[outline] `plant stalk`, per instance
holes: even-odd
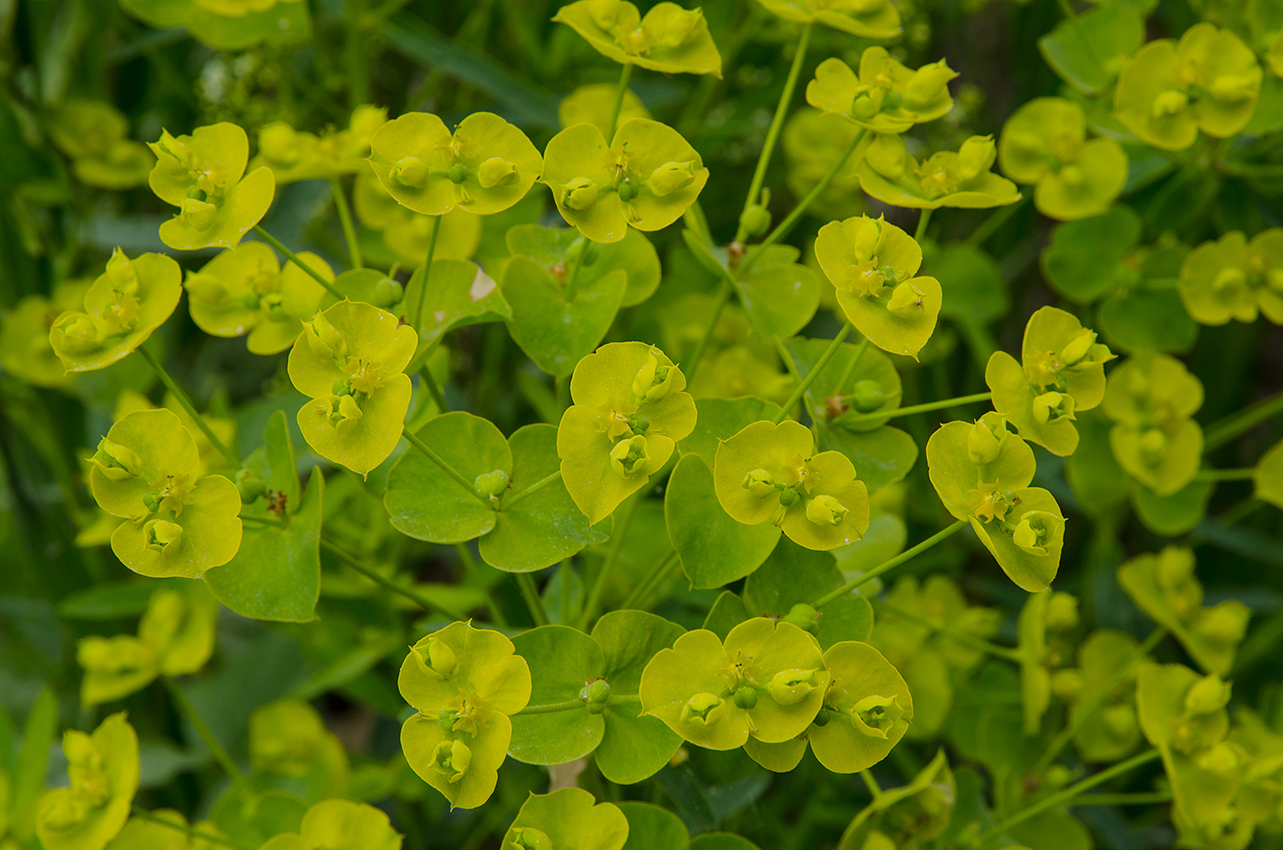
[[[965,520],[958,520],[925,540],[829,593],[822,596],[812,603],[812,607],[819,608],[839,598],[915,557],[951,536],[970,524]]]
[[[346,296],[336,288],[320,274],[302,261],[302,259],[259,225],[255,225],[253,229],[255,233],[289,261],[305,272],[330,293],[340,300],[346,300]]]
[[[206,420],[196,409],[188,396],[152,354],[141,346],[136,350],[150,366],[166,388],[193,419],[210,442],[231,464],[234,470],[240,469],[242,463],[240,458],[219,440]]]

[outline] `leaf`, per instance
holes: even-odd
[[[772,524],[746,525],[728,516],[716,497],[711,469],[701,456],[692,454],[683,457],[672,472],[665,493],[665,514],[669,536],[681,560],[683,570],[695,588],[720,587],[752,573],[770,554],[780,537],[780,529]]]
[[[753,397],[742,397],[734,399],[704,398],[696,400],[697,418],[693,431],[678,443],[682,455],[693,454],[700,455],[710,467],[714,462],[718,445],[733,436],[749,424],[760,420],[773,418],[779,410],[778,405]]]
[[[781,617],[788,614],[795,604],[808,604],[843,585],[844,579],[830,554],[805,549],[789,541],[783,541],[761,567],[745,581],[742,603],[750,616]],[[863,641],[868,639],[873,623],[873,611],[867,599],[847,594],[823,606],[815,634],[824,650],[841,641]]]
[[[511,310],[495,282],[471,261],[443,259],[434,261],[430,273],[425,273],[423,265],[414,273],[405,289],[403,301],[392,311],[408,321],[415,315],[421,296],[423,307],[418,329],[420,338],[417,356],[447,332],[455,328],[473,324],[512,319]],[[422,295],[426,277],[427,293]]]
[[[249,618],[293,622],[313,621],[320,587],[319,541],[321,532],[324,477],[318,468],[313,468],[306,493],[284,528],[252,522],[245,523],[240,549],[231,562],[204,573],[205,581],[219,601],[237,613]]]
[[[440,543],[465,542],[488,532],[496,525],[496,509],[478,497],[476,490],[468,490],[420,451],[412,449],[404,453],[391,469],[384,501],[392,525],[401,532],[417,539]],[[497,428],[489,421],[457,410],[431,419],[416,435],[469,482],[496,471],[511,475],[513,462],[509,445]]]
[[[723,591],[717,598],[705,618],[702,628],[714,632],[723,642],[731,630],[737,625],[747,620],[750,616],[741,598],[731,591]]]
[[[813,382],[808,392],[808,408],[814,421],[826,424],[830,423],[829,398],[836,396],[859,396],[845,399],[844,405],[849,412],[832,421],[833,425],[848,419],[853,415],[870,415],[893,410],[899,407],[902,394],[902,383],[894,364],[886,354],[870,345],[842,344]],[[797,338],[789,339],[785,344],[798,374],[807,375],[811,373],[830,344],[829,340]],[[849,431],[872,431],[886,423],[885,418],[850,421]]]
[[[1112,424],[1102,413],[1091,412],[1076,419],[1080,440],[1078,448],[1066,459],[1065,468],[1066,477],[1083,510],[1092,516],[1106,516],[1126,502],[1132,485],[1131,479],[1115,459],[1109,444],[1109,435]]]
[[[581,286],[617,270],[625,270],[628,280],[621,306],[633,306],[648,299],[658,287],[661,277],[661,268],[658,254],[649,240],[640,230],[629,228],[622,240],[612,243],[590,243],[587,260],[577,273],[576,284]],[[582,254],[588,241],[574,228],[552,228],[532,224],[515,226],[508,231],[505,242],[512,254],[529,257],[554,276],[559,269],[574,275],[573,266]]]
[[[1132,493],[1132,504],[1143,524],[1153,532],[1169,537],[1181,535],[1192,529],[1206,514],[1207,507],[1216,483],[1209,481],[1193,481],[1169,496],[1159,496],[1144,486],[1137,485]]]
[[[568,303],[565,299],[565,286],[536,261],[524,256],[513,256],[505,266],[501,284],[502,295],[512,309],[508,327],[513,339],[542,370],[557,377],[570,375],[578,362],[596,348],[613,322],[621,304],[628,278],[627,273],[619,269],[589,281],[578,281],[573,297]]]
[[[604,658],[600,647],[588,636],[570,627],[551,625],[532,629],[516,637],[513,642],[517,653],[525,659],[530,668],[532,689],[529,706],[546,705],[579,699],[580,691],[590,681],[600,678],[604,672]],[[562,764],[584,756],[593,751],[602,740],[605,724],[602,714],[589,713],[586,702],[574,708],[535,714],[519,714],[512,717],[512,738],[509,751],[513,758],[526,763],[545,765]]]
[[[864,432],[853,432],[838,424],[820,430],[820,450],[838,450],[849,458],[855,467],[858,479],[864,482],[870,494],[874,493],[888,485],[904,478],[915,465],[918,455],[918,447],[910,435],[893,426],[883,426],[874,431]]]
[[[660,806],[637,802],[625,802],[618,805],[628,821],[629,827],[628,839],[621,850],[688,850],[691,842],[685,825],[677,816]]]
[[[814,315],[819,303],[819,279],[812,270],[794,262],[798,256],[797,249],[787,246],[769,246],[759,261],[735,282],[743,309],[748,315],[755,335],[763,340],[787,339],[800,331]]]
[[[268,490],[283,492],[286,497],[285,502],[286,510],[292,512],[297,509],[301,488],[287,420],[282,410],[277,410],[272,413],[263,432],[263,444],[248,457],[245,463],[246,468],[258,475]]]
[[[1146,286],[1143,281],[1139,286],[1118,290],[1102,299],[1098,307],[1096,326],[1110,343],[1111,347],[1123,352],[1150,350],[1168,353],[1183,353],[1190,350],[1198,338],[1199,326],[1184,308],[1177,290],[1171,287]]]
[[[23,731],[22,746],[17,754],[12,777],[11,808],[14,817],[9,832],[15,838],[31,838],[34,833],[37,802],[44,791],[49,755],[59,727],[59,702],[52,689],[47,686],[38,693],[31,705]]]
[[[1139,49],[1145,40],[1145,23],[1140,12],[1122,3],[1112,3],[1098,7],[1059,23],[1050,33],[1039,38],[1038,47],[1047,63],[1059,76],[1082,94],[1095,95],[1109,87],[1115,80],[1120,57],[1129,57]]]
[[[1006,281],[997,262],[984,251],[964,243],[948,244],[927,257],[926,266],[941,282],[945,298],[940,312],[945,317],[972,321],[988,324],[1000,318],[1010,310],[1010,299]]]
[[[690,850],[759,850],[757,845],[737,834],[721,832],[707,832],[694,837],[690,844]]]
[[[893,513],[875,510],[871,518],[869,528],[862,539],[831,551],[839,568],[844,574],[864,573],[902,552],[907,541],[907,530],[903,519]]]
[[[160,584],[156,581],[131,579],[98,584],[70,594],[58,602],[56,610],[60,618],[99,621],[137,617],[145,611],[150,597]]]
[[[1061,224],[1053,232],[1051,243],[1041,256],[1042,269],[1049,283],[1059,294],[1077,303],[1091,303],[1121,285],[1136,281],[1136,270],[1122,265],[1140,241],[1142,224],[1140,217],[1128,207],[1119,204],[1104,214]]]
[[[558,479],[512,505],[496,512],[494,529],[483,535],[479,542],[480,556],[490,565],[508,572],[526,572],[541,569],[576,554],[586,546],[606,540],[608,536],[601,528],[592,526],[570,497],[563,482]],[[559,471],[560,463],[556,450],[556,427],[540,422],[517,430],[508,441],[512,457],[511,483],[505,499]]]

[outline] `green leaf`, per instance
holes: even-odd
[[[294,512],[288,515],[286,528],[252,522],[245,523],[240,550],[228,564],[204,573],[205,581],[219,601],[237,613],[249,618],[293,622],[313,621],[320,587],[319,541],[321,532],[324,479],[318,467],[314,468],[306,491]]]
[[[1048,65],[1066,82],[1081,93],[1090,96],[1100,93],[1114,82],[1121,59],[1129,57],[1139,49],[1145,40],[1145,22],[1140,12],[1121,3],[1110,3],[1077,15],[1074,19],[1061,21],[1050,33],[1039,38],[1038,47]]]
[[[1113,347],[1125,352],[1148,350],[1170,353],[1182,353],[1191,350],[1198,337],[1200,327],[1185,309],[1176,288],[1147,285],[1143,282],[1138,286],[1119,289],[1105,297],[1098,306],[1097,326]]]
[[[1154,533],[1170,537],[1181,535],[1191,530],[1205,515],[1215,484],[1209,481],[1193,481],[1169,496],[1160,496],[1144,486],[1137,485],[1132,493],[1132,504],[1143,524]]]
[[[259,845],[282,833],[298,833],[307,805],[292,793],[275,789],[256,790],[245,784],[233,784],[215,803],[208,817],[217,829],[231,838],[248,845]]]
[[[291,512],[297,509],[301,488],[287,420],[282,410],[276,410],[272,414],[263,432],[263,444],[248,457],[244,466],[260,478],[269,491],[278,491],[285,494],[286,510]]]
[[[721,832],[709,832],[700,834],[691,840],[690,850],[759,850],[757,845],[737,834]]]
[[[592,526],[570,497],[563,482],[558,479],[513,505],[496,512],[494,529],[483,535],[479,542],[480,556],[490,565],[507,572],[527,572],[544,568],[577,553],[586,546],[606,540],[608,536],[602,529]],[[511,483],[506,498],[558,471],[561,464],[556,451],[556,427],[539,422],[517,430],[508,441],[512,459]]]
[[[241,50],[262,41],[281,42],[303,41],[311,36],[311,22],[307,2],[283,2],[263,11],[250,11],[239,17],[218,15],[186,0],[122,0],[121,5],[127,12],[157,28],[184,26],[193,37],[207,46],[220,50]]]
[[[59,728],[59,709],[58,700],[53,690],[47,686],[42,688],[31,704],[23,730],[22,745],[17,754],[12,777],[11,806],[13,817],[9,832],[12,837],[31,839],[34,834],[37,802],[44,792],[49,756]]]
[[[672,472],[665,493],[665,513],[669,536],[681,560],[683,570],[695,588],[712,588],[722,586],[752,573],[771,553],[780,537],[780,529],[773,524],[745,525],[728,516],[717,499],[711,470],[701,455],[683,456]]]
[[[56,609],[59,616],[67,619],[99,621],[137,617],[145,611],[151,595],[160,585],[157,581],[132,579],[98,584],[66,595],[58,603]]]
[[[944,297],[941,314],[949,318],[969,320],[987,324],[1005,315],[1011,308],[1007,284],[996,261],[982,250],[964,243],[956,243],[944,246],[928,255],[925,266],[941,281]]]
[[[588,258],[576,279],[577,288],[617,270],[625,270],[628,279],[621,307],[633,306],[648,299],[658,287],[661,277],[661,267],[657,251],[641,231],[629,229],[621,241],[610,243],[593,243],[588,250]],[[570,269],[582,254],[587,240],[574,228],[553,228],[530,224],[514,226],[507,232],[506,243],[512,254],[529,257],[552,274]]]
[[[414,273],[405,289],[403,302],[392,311],[408,319],[413,317],[422,296],[423,309],[418,329],[420,340],[417,354],[421,353],[447,332],[455,328],[473,324],[512,319],[511,310],[495,282],[470,261],[443,259],[433,261],[431,272],[426,274],[422,266]],[[421,296],[426,279],[427,292]]]
[[[488,532],[496,526],[496,512],[493,506],[482,501],[474,490],[469,491],[420,451],[412,449],[403,454],[389,473],[384,503],[393,526],[401,532],[417,539],[441,543],[464,542]],[[437,416],[421,428],[416,436],[470,482],[498,470],[511,477],[514,462],[508,443],[490,421],[458,411]]]
[[[837,562],[838,568],[846,574],[863,573],[883,563],[903,551],[907,541],[907,530],[903,519],[893,513],[876,510],[872,515],[868,531],[861,540],[836,549],[831,552]]]
[[[696,400],[697,418],[694,430],[678,444],[682,455],[695,454],[703,458],[708,465],[713,465],[718,445],[731,437],[753,422],[772,418],[779,410],[778,405],[753,397],[742,397],[734,399],[704,398]]]
[[[1066,459],[1065,470],[1066,477],[1083,510],[1092,516],[1106,516],[1126,502],[1132,485],[1130,478],[1116,460],[1109,445],[1110,421],[1098,411],[1080,415],[1076,421],[1080,439],[1078,448]]]
[[[1277,507],[1283,508],[1283,441],[1274,445],[1262,455],[1256,466],[1254,476],[1254,496]]]
[[[850,419],[855,414],[862,416],[891,411],[899,407],[902,395],[902,384],[899,374],[889,356],[870,345],[854,345],[843,343],[815,379],[808,391],[808,409],[814,421],[827,424],[831,417],[828,400],[835,396],[853,396],[842,403],[847,413],[837,417],[833,425]],[[830,344],[828,340],[796,337],[784,343],[798,374],[810,375]],[[848,428],[853,431],[873,431],[886,423],[886,418],[851,421]]]
[[[578,280],[572,301],[565,301],[565,285],[534,260],[524,256],[513,256],[505,266],[501,284],[502,295],[512,309],[508,329],[513,339],[540,368],[556,377],[564,377],[570,374],[578,362],[596,348],[613,322],[621,304],[628,278],[627,273],[619,269],[589,281]]]
[[[794,263],[799,255],[798,249],[788,246],[772,245],[766,248],[761,259],[735,282],[741,304],[748,315],[755,335],[764,340],[787,339],[800,331],[814,315],[819,303],[819,279],[811,269]]]
[[[820,450],[838,450],[849,458],[855,467],[858,479],[864,482],[870,494],[874,493],[888,485],[904,478],[915,465],[918,455],[918,448],[912,437],[900,429],[890,426],[884,426],[869,432],[853,432],[840,425],[822,429],[820,433]]]
[[[733,627],[748,619],[750,615],[740,597],[731,591],[723,591],[717,598],[707,614],[702,627],[715,633],[723,642]]]
[[[595,640],[577,630],[566,626],[549,625],[536,628],[517,636],[512,643],[530,667],[532,688],[529,706],[539,706],[578,699],[587,682],[603,677],[605,664],[603,653]],[[575,708],[536,714],[519,714],[512,717],[512,738],[509,751],[513,758],[526,763],[548,765],[565,763],[584,756],[596,749],[603,736],[605,724],[602,714],[591,714],[585,702]]]
[[[1104,214],[1061,224],[1054,230],[1051,242],[1040,258],[1045,278],[1059,294],[1077,303],[1089,303],[1136,279],[1136,271],[1123,264],[1140,241],[1142,225],[1140,217],[1127,206],[1117,205]]]
[[[629,828],[628,840],[622,850],[688,850],[691,843],[685,824],[674,814],[659,806],[637,802],[625,802],[618,805],[628,820]]]
[[[775,551],[757,571],[746,580],[743,592],[743,604],[749,616],[781,617],[788,614],[795,604],[808,604],[842,585],[844,578],[829,553],[809,550],[787,541],[782,541]],[[824,650],[841,641],[864,641],[868,639],[873,623],[873,613],[869,600],[847,594],[823,607],[815,635]]]

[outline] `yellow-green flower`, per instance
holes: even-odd
[[[750,525],[772,522],[797,544],[816,550],[829,550],[861,539],[868,527],[870,511],[866,485],[856,478],[856,471],[850,460],[839,451],[816,452],[812,431],[795,421],[787,420],[777,425],[765,420],[752,423],[718,446],[713,471],[715,491],[722,508],[736,521]]]
[[[1167,150],[1182,150],[1193,144],[1200,129],[1212,137],[1229,137],[1241,131],[1254,113],[1263,75],[1253,51],[1232,32],[1204,22],[1189,28],[1179,40],[1160,39],[1147,43],[1130,59],[1121,72],[1114,95],[1114,116],[1145,143]]]
[[[403,837],[392,828],[387,814],[368,804],[339,799],[330,799],[315,804],[304,814],[297,833],[284,833],[276,835],[263,844],[260,850],[400,850]]]
[[[558,107],[558,121],[562,129],[581,123],[590,123],[596,126],[604,136],[610,132],[610,122],[618,87],[612,82],[580,86],[561,100]],[[624,94],[616,121],[617,127],[635,118],[650,119],[652,115],[635,93],[628,89]]]
[[[1203,430],[1191,417],[1203,405],[1203,384],[1175,358],[1149,352],[1138,352],[1111,373],[1101,409],[1115,423],[1110,432],[1110,446],[1119,464],[1134,478],[1159,495],[1171,495],[1190,482],[1199,469],[1203,447]]]
[[[1222,325],[1233,319],[1242,322],[1255,322],[1259,311],[1275,324],[1283,324],[1283,229],[1272,228],[1255,235],[1249,243],[1241,231],[1227,233],[1218,240],[1205,242],[1188,253],[1182,263],[1179,281],[1179,292],[1186,309],[1195,320],[1205,325]]]
[[[201,461],[195,441],[176,415],[165,409],[135,411],[113,425],[91,459],[90,487],[98,504],[111,515],[124,519],[111,537],[112,550],[128,568],[146,576],[199,578],[206,570],[228,563],[239,549],[242,527],[239,517],[241,500],[235,484],[222,475],[200,475]]]
[[[69,729],[63,736],[63,751],[67,759],[70,787],[48,790],[39,800],[36,811],[36,833],[44,850],[102,850],[120,831],[127,821],[140,778],[138,739],[122,712],[109,716],[91,735]]]
[[[453,134],[436,114],[412,112],[384,124],[372,137],[370,163],[385,188],[401,204],[424,215],[442,215],[456,208],[483,215],[499,213],[521,200],[533,184],[542,166],[542,157],[522,131],[499,116],[484,112],[471,114],[459,124]]]
[[[640,694],[644,712],[657,717],[687,741],[709,749],[726,750],[743,746],[750,736],[767,743],[786,742],[805,731],[822,707],[830,680],[817,642],[809,633],[790,623],[757,616],[734,627],[723,642],[715,633],[703,629],[690,631],[678,638],[671,649],[660,650],[646,666],[641,677]]]
[[[275,184],[271,169],[260,167],[245,175],[248,158],[248,137],[241,127],[227,122],[198,128],[189,136],[174,137],[164,130],[159,142],[149,144],[158,158],[149,178],[149,184],[157,196],[181,210],[173,218],[160,226],[160,238],[169,247],[180,250],[193,250],[209,247],[234,248],[248,231],[260,221],[272,202]]]
[[[59,316],[68,310],[78,310],[84,305],[84,296],[92,282],[84,280],[67,280],[56,285],[51,297],[35,294],[25,296],[0,316],[0,368],[27,383],[42,387],[62,387],[71,383],[76,376],[68,372],[50,344],[50,330]]]
[[[1039,211],[1050,217],[1062,220],[1072,220],[1103,214],[1125,186],[1129,169],[1128,158],[1121,145],[1111,138],[1086,139],[1086,117],[1080,105],[1062,98],[1044,97],[1032,100],[1020,107],[1005,123],[999,140],[998,159],[1002,171],[1017,184],[1034,185],[1034,202]]]
[[[942,60],[912,71],[890,55],[885,48],[874,46],[865,49],[861,57],[858,74],[839,58],[829,58],[817,66],[815,78],[807,85],[806,98],[810,105],[826,112],[835,113],[872,132],[886,134],[900,134],[916,124],[926,123],[944,116],[953,105],[947,84],[958,75]]]
[[[850,323],[872,343],[885,351],[917,358],[918,353],[933,333],[942,303],[941,284],[933,277],[916,275],[922,262],[922,252],[916,241],[901,229],[882,220],[862,216],[828,224],[821,228],[815,242],[815,255],[823,271],[835,288],[838,302]]]
[[[404,263],[416,266],[426,261],[429,246],[432,242],[434,226],[438,228],[433,256],[437,259],[471,259],[480,244],[483,217],[462,209],[455,209],[442,216],[429,216],[415,212],[396,201],[370,169],[357,174],[353,191],[353,207],[359,222],[369,229],[381,231],[384,244]],[[390,308],[398,302],[400,293],[392,293],[384,303],[374,302],[378,307]]]
[[[118,247],[106,264],[106,268],[84,295],[83,312],[72,310],[61,314],[50,328],[49,343],[69,373],[101,369],[125,357],[145,342],[156,329],[171,315],[181,296],[181,270],[175,261],[165,255],[146,253],[131,261]]]
[[[302,331],[303,323],[315,315],[326,293],[322,286],[291,261],[283,269],[272,249],[262,242],[248,242],[222,252],[197,272],[189,272],[185,281],[192,320],[206,333],[220,337],[237,337],[248,334],[247,347],[252,353],[264,355],[276,354],[290,347]],[[299,259],[326,279],[331,281],[335,278],[328,264],[314,253],[301,252]]]
[[[673,223],[694,203],[709,178],[698,152],[675,130],[657,121],[637,117],[621,125],[610,144],[595,124],[577,124],[558,133],[548,144],[540,181],[551,188],[556,205],[563,218],[591,240],[608,243],[623,239],[629,225],[644,231],[656,231]]]
[[[475,629],[469,623],[457,622],[416,642],[402,666],[398,683],[402,696],[418,711],[401,728],[401,744],[409,764],[422,779],[443,794],[454,808],[474,808],[484,803],[492,793],[511,738],[511,716],[526,706],[531,694],[530,671],[524,659],[514,653],[513,643],[497,631]]]
[[[721,58],[711,37],[701,9],[688,10],[671,1],[655,4],[643,18],[634,4],[625,0],[579,0],[559,9],[553,20],[570,26],[598,52],[616,62],[667,73],[721,74]]]
[[[309,780],[309,787],[324,796],[341,796],[348,792],[350,776],[347,753],[339,739],[326,728],[319,713],[305,700],[283,699],[256,708],[249,719],[249,760],[254,771]]]
[[[258,154],[250,164],[251,170],[265,165],[272,170],[276,185],[303,180],[326,178],[347,174],[367,173],[364,160],[369,156],[371,137],[387,120],[386,108],[360,104],[353,112],[347,127],[340,129],[331,128],[320,135],[295,129],[285,122],[277,121],[260,128],[258,140]]]
[[[891,39],[901,32],[901,18],[896,6],[889,0],[757,0],[761,5],[776,16],[784,20],[800,23],[819,23],[859,37],[875,39]]]
[[[573,404],[564,413],[558,427],[557,447],[564,484],[575,503],[594,524],[612,513],[625,498],[645,486],[650,476],[662,468],[674,451],[677,442],[691,433],[697,420],[693,398],[684,391],[687,382],[679,367],[657,348],[638,342],[607,343],[577,363],[569,385]]]
[[[996,148],[991,137],[974,136],[965,141],[958,152],[940,151],[921,163],[908,154],[903,138],[898,135],[879,135],[867,149],[857,168],[861,186],[866,193],[883,202],[898,207],[932,209],[943,207],[986,208],[1014,203],[1022,197],[1012,182],[989,171],[996,159]]]
[[[72,166],[77,179],[86,184],[114,190],[123,190],[144,184],[156,160],[145,145],[127,138],[128,122],[125,116],[108,102],[75,98],[68,98],[60,103],[50,116],[48,128],[50,139],[57,148],[72,160]]]
[[[994,408],[1018,429],[1022,437],[1036,443],[1061,456],[1071,454],[1078,445],[1078,432],[1073,424],[1076,414],[1099,406],[1105,392],[1104,364],[1115,357],[1090,329],[1083,328],[1075,316],[1058,308],[1044,307],[1035,312],[1026,325],[1020,364],[1006,352],[995,352],[987,363],[985,378],[991,391]]]
[[[306,442],[319,454],[364,476],[389,456],[399,440],[411,394],[411,381],[403,372],[414,354],[419,339],[412,328],[401,324],[395,315],[363,302],[343,301],[316,315],[297,338],[289,356],[288,371],[294,387],[314,400],[300,408],[297,419]]]

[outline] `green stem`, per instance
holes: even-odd
[[[483,504],[492,507],[490,500],[477,492],[474,483],[469,481],[443,458],[430,448],[407,428],[403,428],[402,435],[404,439],[436,464],[440,469],[446,473]]]
[[[1030,819],[1045,810],[1068,803],[1081,793],[1160,757],[1160,752],[1156,749],[1152,749],[1113,766],[1081,781],[1060,792],[1041,799],[1011,816],[981,835],[975,842],[975,846],[983,846],[992,840],[999,837],[1011,828]]]
[[[577,283],[581,268],[588,263],[589,255],[595,244],[584,236],[579,240],[580,250],[571,267],[569,278],[563,292],[563,298],[567,304],[573,303],[577,290]]]
[[[346,296],[316,271],[309,266],[298,256],[259,225],[255,225],[253,229],[255,233],[289,261],[302,270],[333,295],[340,300],[346,300]]]
[[[1230,416],[1209,425],[1205,431],[1204,452],[1209,452],[1229,442],[1258,425],[1283,412],[1283,391],[1276,394]]]
[[[855,135],[850,145],[830,170],[764,240],[756,246],[737,269],[736,277],[741,279],[762,255],[765,248],[777,242],[785,236],[810,206],[827,188],[846,164],[866,135],[866,131],[862,128]]]
[[[1204,469],[1195,474],[1193,481],[1209,482],[1238,481],[1250,480],[1254,477],[1256,469],[1250,468],[1216,469]]]
[[[993,212],[974,230],[970,233],[965,241],[969,245],[973,247],[979,247],[985,242],[1023,206],[1029,196],[1025,195],[1018,201],[999,208]]]
[[[870,344],[868,338],[864,337],[860,342],[855,353],[845,369],[839,381],[836,385],[839,391],[846,386],[856,368]]]
[[[849,321],[835,337],[793,393],[773,419],[772,422],[777,425],[785,419],[793,408],[802,399],[806,392],[827,365],[836,354],[841,344],[853,328]]]
[[[535,705],[529,705],[517,712],[515,716],[545,714],[577,709],[586,706],[586,701],[578,699],[574,699],[557,702]],[[633,695],[610,695],[606,701],[607,705],[640,704],[640,695]]]
[[[389,591],[402,596],[417,604],[426,611],[434,611],[449,619],[459,621],[469,618],[446,608],[414,590],[396,583],[362,563],[358,558],[329,541],[322,538],[319,545],[335,559]]]
[[[807,52],[812,28],[812,23],[806,23],[802,27],[792,63],[771,124],[769,128],[753,175],[740,218],[740,223],[734,241],[742,244],[747,237],[744,224],[744,215],[752,205],[757,203],[771,157],[786,117]]]
[[[640,604],[653,590],[657,586],[665,580],[667,576],[680,562],[678,553],[675,550],[659,561],[649,574],[636,586],[621,606],[622,609],[630,609],[637,608]]]
[[[495,625],[502,629],[508,627],[508,622],[502,611],[496,602],[488,586],[485,593],[485,604],[488,613]],[[466,543],[455,543],[454,548],[466,574],[475,575],[478,567],[477,562],[473,557]]]
[[[364,28],[367,0],[347,0],[346,6],[345,37],[344,51],[347,70],[348,91],[351,109],[371,101],[369,71],[364,48],[367,36]],[[358,262],[353,268],[361,268]]]
[[[424,274],[413,316],[412,327],[418,332],[426,299],[426,295],[430,281],[433,260],[440,227],[441,216],[434,216],[429,236],[429,245],[423,266]]]
[[[363,269],[363,260],[349,204],[339,177],[330,177],[330,183],[336,208],[348,250],[351,269]]]
[[[163,384],[192,418],[217,451],[229,461],[234,469],[240,469],[242,464],[240,458],[219,440],[208,423],[196,409],[188,396],[150,352],[141,346],[136,349],[157,375]]]
[[[157,824],[201,840],[240,850],[252,850],[246,845],[240,844],[220,835],[195,828],[182,823],[177,823],[158,816],[149,811],[136,807],[131,807],[131,816]]]
[[[914,240],[920,243],[925,235],[927,227],[932,216],[933,210],[929,208],[925,208],[921,210],[915,231]]]
[[[1096,806],[1127,805],[1149,805],[1169,802],[1174,798],[1171,791],[1084,795],[1077,797],[1074,803],[1075,807]]]
[[[722,282],[710,320],[695,348],[682,366],[683,371],[688,382],[693,378],[696,371],[720,320],[721,315],[729,302],[732,291],[732,285],[726,281]]]
[[[1160,627],[1152,632],[1127,658],[1107,681],[1083,706],[1066,726],[1050,743],[1031,770],[1031,775],[1042,776],[1070,741],[1083,723],[1092,718],[1105,703],[1114,690],[1125,681],[1136,665],[1150,654],[1166,634],[1166,630]]]
[[[605,560],[597,573],[581,614],[579,625],[580,630],[586,632],[595,620],[600,606],[600,600],[610,573],[614,566],[638,504],[642,501],[643,496],[639,494],[628,501],[615,524],[610,547]]]
[[[861,770],[859,775],[875,801],[882,796],[883,791],[869,769]]]
[[[811,604],[814,608],[819,608],[841,597],[913,558],[951,536],[969,524],[967,520],[957,520],[952,524],[900,554],[848,582],[841,587],[821,597]]]
[[[548,625],[550,621],[548,617],[541,598],[530,573],[516,573],[514,576],[519,589],[535,625],[540,626]]]
[[[631,63],[625,62],[622,68],[608,126],[609,128],[606,138],[608,144],[612,141],[616,131],[619,117],[627,90],[633,67]]]
[[[886,419],[943,409],[955,406],[989,400],[992,396],[989,391],[900,408],[891,411],[850,415],[844,421],[854,424],[866,421],[880,421]]]
[[[985,653],[1015,661],[1021,661],[1021,653],[1014,648],[999,645],[967,633],[953,630],[945,626],[938,626],[930,621],[888,604],[880,602],[877,607],[903,620],[936,633],[944,635],[962,645]]]
[[[197,732],[229,778],[237,785],[244,785],[248,778],[235,762],[229,753],[200,715],[186,694],[169,676],[162,676],[162,680],[176,707]]]
[[[445,413],[451,410],[445,399],[441,388],[431,373],[430,368],[425,361],[425,363],[420,370],[420,378],[424,386],[436,405],[440,413]]]
[[[554,472],[519,491],[505,497],[501,504],[501,510],[507,510],[520,501],[552,484],[560,479],[562,474],[560,468]]]

